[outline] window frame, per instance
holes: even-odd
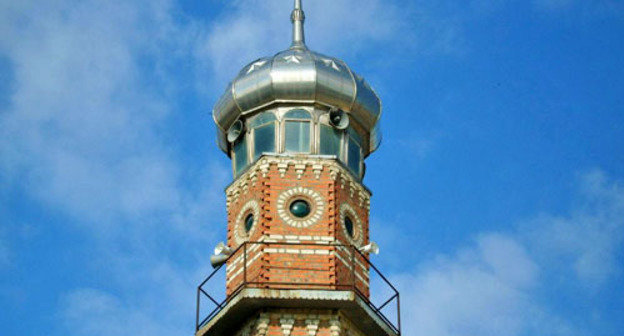
[[[280,121],[280,128],[279,133],[282,141],[278,141],[280,148],[280,153],[307,154],[314,154],[316,145],[314,145],[316,141],[315,132],[315,121],[312,112],[305,109],[299,108],[293,108],[295,109],[290,109],[283,113],[283,116]],[[303,122],[308,123],[309,129],[309,134],[308,151],[302,152],[290,152],[286,150],[286,143],[288,139],[286,137],[286,124],[289,122]],[[308,116],[307,118],[295,117],[289,117],[288,114],[295,111],[302,111],[306,112]]]
[[[315,153],[319,155],[334,155],[337,159],[342,161],[344,156],[345,150],[344,152],[345,146],[344,144],[345,140],[345,131],[337,129],[330,124],[323,123],[319,122],[318,125],[318,130],[316,139],[317,149]],[[327,127],[333,131],[338,133],[338,153],[333,154],[329,154],[321,153],[321,146],[322,138],[321,134],[323,127]]]
[[[246,170],[250,166],[252,162],[249,156],[249,149],[250,147],[248,139],[247,132],[246,132],[241,135],[241,137],[231,145],[231,151],[233,175],[236,177],[240,176],[242,172]],[[239,169],[237,162],[238,157],[235,149],[237,145],[241,143],[241,142],[245,142],[244,147],[245,145],[245,151],[246,161],[243,169]]]
[[[362,179],[363,161],[362,137],[350,126],[345,133],[344,138],[344,144],[345,148],[344,153],[344,162],[348,169],[352,171],[359,179]],[[353,171],[349,162],[350,150],[351,142],[357,143],[359,153],[358,168],[357,172]]]
[[[272,123],[274,127],[273,136],[274,134],[274,153],[280,153],[279,128],[279,121],[277,117],[274,112],[270,111],[266,111],[259,114],[252,119],[249,123],[250,136],[251,140],[250,159],[251,159],[250,164],[256,161],[266,152],[259,153],[258,159],[256,156],[256,136],[255,138],[257,128],[263,127]],[[255,121],[260,118],[266,114],[271,114],[273,118],[272,120],[264,122],[260,124],[254,124]]]

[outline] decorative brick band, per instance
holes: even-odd
[[[247,251],[250,255],[247,259],[247,269],[258,259],[262,256],[273,254],[309,255],[331,255],[336,256],[349,271],[353,270],[352,260],[357,267],[356,271],[354,273],[359,280],[366,285],[369,284],[367,267],[356,258],[352,259],[348,256],[344,256],[341,250],[331,250],[326,248],[324,249],[280,247],[276,248],[271,247],[263,249],[261,253],[254,253],[259,245],[255,245],[253,251],[251,248]],[[243,272],[244,268],[242,264],[244,257],[241,255],[236,257],[232,263],[227,267],[227,279],[234,279]]]
[[[257,315],[245,324],[235,336],[318,336],[322,335],[327,336],[365,336],[354,324],[355,321],[347,319],[341,312],[335,311],[307,309],[268,309],[267,311]]]
[[[270,234],[267,239],[264,239],[264,241],[269,242],[275,242],[298,243],[303,243],[301,242],[320,244],[329,244],[335,241],[335,238],[331,236],[322,236],[300,235],[288,235]]]
[[[248,190],[250,185],[255,185],[259,175],[266,177],[272,165],[276,167],[282,177],[292,169],[300,179],[306,172],[310,171],[314,178],[319,179],[323,171],[328,171],[330,177],[334,180],[338,180],[342,189],[348,187],[351,197],[357,195],[360,206],[365,206],[370,210],[370,199],[371,195],[370,191],[351,175],[348,170],[334,159],[319,157],[312,157],[302,158],[286,156],[272,156],[268,155],[263,157],[255,163],[242,175],[229,186],[226,189],[226,202],[228,206],[237,200],[240,195],[245,194]]]

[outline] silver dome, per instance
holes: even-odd
[[[381,101],[375,92],[362,77],[355,73],[341,60],[311,51],[305,46],[303,31],[304,15],[298,0],[292,15],[293,27],[293,43],[290,48],[271,57],[260,58],[245,66],[231,83],[214,107],[213,117],[218,127],[218,145],[227,154],[229,149],[225,131],[241,116],[247,116],[275,104],[315,104],[332,108],[339,108],[347,113],[367,131],[370,144],[365,156],[376,150],[380,143],[379,121],[381,114]]]

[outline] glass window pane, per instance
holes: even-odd
[[[350,137],[349,136],[348,153],[348,166],[355,174],[355,175],[359,177],[360,173],[360,147],[357,142],[356,142]]]
[[[250,128],[254,128],[260,125],[262,125],[276,120],[276,118],[274,114],[270,112],[264,112],[255,117],[250,123]]]
[[[291,152],[302,152],[306,153],[310,151],[310,123],[308,122],[287,121],[285,125],[285,145],[286,151]]]
[[[287,112],[284,117],[284,118],[288,118],[307,119],[311,119],[310,113],[308,111],[300,109],[295,109],[297,110],[292,110]]]
[[[263,152],[275,152],[275,123],[271,123],[266,125],[258,127],[254,131],[254,145],[255,147],[254,160],[256,160],[261,156]]]
[[[247,143],[244,137],[234,145],[235,165],[236,176],[245,169],[248,163],[247,156]]]
[[[362,139],[361,137],[353,128],[349,127],[347,130],[349,136],[353,138],[358,144],[360,144],[362,143]]]
[[[319,153],[326,155],[333,155],[340,156],[340,144],[341,136],[342,132],[332,127],[325,125],[321,125],[320,134],[320,146]]]

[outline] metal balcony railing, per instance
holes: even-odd
[[[398,291],[367,257],[354,246],[337,244],[321,244],[274,242],[245,242],[232,252],[225,263],[218,267],[198,286],[197,293],[196,326],[196,332],[214,317],[234,298],[245,288],[255,288],[313,290],[352,291],[366,303],[374,313],[398,335],[401,335],[400,304],[400,297]],[[255,250],[259,247],[264,247],[264,251],[269,249],[276,250],[310,248],[326,250],[330,253],[342,255],[342,262],[348,263],[349,275],[325,281],[314,280],[310,277],[296,282],[272,281],[265,279],[259,280],[257,270],[251,268],[252,261],[249,257],[250,252],[254,255],[264,252]],[[236,270],[236,276],[231,276],[230,283],[236,284],[235,288],[225,288],[226,271],[224,266],[236,262],[242,258],[242,270]],[[290,267],[286,265],[279,265],[280,271],[306,272],[328,272],[330,268],[314,267]],[[361,282],[363,275],[367,281],[365,285]],[[366,273],[362,275],[358,274],[358,269]],[[349,258],[343,257],[346,252]],[[369,295],[369,288],[373,295]]]

